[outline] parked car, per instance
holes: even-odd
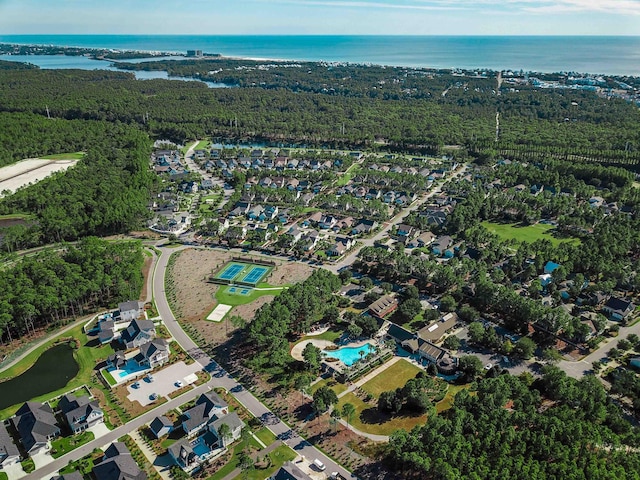
[[[326,467],[323,462],[316,458],[313,462],[314,466],[320,471],[324,471],[326,468]]]
[[[158,398],[158,394],[156,393],[152,393],[152,395],[151,393],[149,397],[150,399],[151,400],[156,400]]]
[[[181,381],[176,381],[175,384],[175,386],[180,388],[184,386],[183,382]]]

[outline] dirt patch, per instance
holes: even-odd
[[[175,261],[168,271],[173,285],[172,307],[180,320],[192,323],[209,343],[218,344],[227,340],[228,336],[232,334],[235,329],[228,320],[219,323],[204,321],[208,314],[217,306],[215,295],[219,286],[206,282],[211,272],[216,272],[236,255],[231,252],[212,249],[187,249],[178,253]],[[311,275],[313,269],[307,265],[280,261],[276,260],[276,266],[266,280],[269,284],[277,286],[303,281]],[[265,294],[249,304],[234,307],[228,315],[238,315],[248,321],[252,320],[258,308],[272,301],[274,296]]]
[[[145,257],[145,260],[142,271],[143,275],[143,285],[140,297],[140,301],[146,302],[148,293],[147,289],[148,283],[148,279],[151,272],[151,268],[153,263],[153,257]]]

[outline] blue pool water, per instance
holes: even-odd
[[[366,344],[361,346],[355,347],[343,347],[337,350],[333,350],[329,351],[323,350],[323,352],[329,357],[337,358],[338,359],[347,366],[351,366],[355,361],[361,358],[359,351],[364,351],[366,355],[374,350],[373,346],[369,343]]]
[[[210,449],[205,442],[201,441],[196,444],[197,445],[192,445],[193,450],[196,455],[201,456],[207,454],[211,451]]]
[[[121,378],[127,377],[127,376],[138,373],[142,371],[148,370],[148,367],[139,365],[137,362],[130,358],[126,363],[122,369],[122,371],[118,373],[118,377]]]

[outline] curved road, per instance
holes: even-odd
[[[332,460],[293,431],[254,396],[227,373],[196,344],[182,329],[176,320],[170,308],[165,294],[164,285],[165,274],[170,255],[180,249],[160,249],[162,253],[158,259],[154,274],[153,287],[154,296],[159,314],[163,319],[166,326],[178,343],[199,363],[210,371],[218,372],[208,384],[212,387],[221,387],[231,391],[237,400],[258,419],[269,419],[268,428],[299,454],[311,461],[316,458],[320,459],[326,466],[329,472],[338,472],[347,478],[355,478],[352,474]]]

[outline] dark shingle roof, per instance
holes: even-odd
[[[244,425],[243,421],[239,417],[236,412],[232,412],[228,414],[213,421],[212,424],[216,431],[217,432],[222,424],[228,425],[231,431],[232,431],[239,427],[243,427]]]
[[[158,416],[150,423],[149,427],[156,437],[157,433],[161,431],[162,429],[167,427],[172,428],[174,424],[165,416]]]
[[[146,480],[147,476],[140,468],[131,455],[124,443],[120,442],[115,442],[107,448],[102,462],[93,467],[93,473],[97,480]]]
[[[273,477],[274,480],[312,480],[311,477],[291,462],[286,462],[275,474]]]
[[[46,441],[47,437],[59,434],[59,427],[57,426],[55,418],[49,406],[38,402],[27,402],[17,411],[13,421],[14,425],[19,433],[23,444],[28,452],[36,443]]]
[[[17,447],[14,443],[7,431],[5,426],[3,422],[0,422],[0,461],[4,458],[19,455],[19,451]]]

